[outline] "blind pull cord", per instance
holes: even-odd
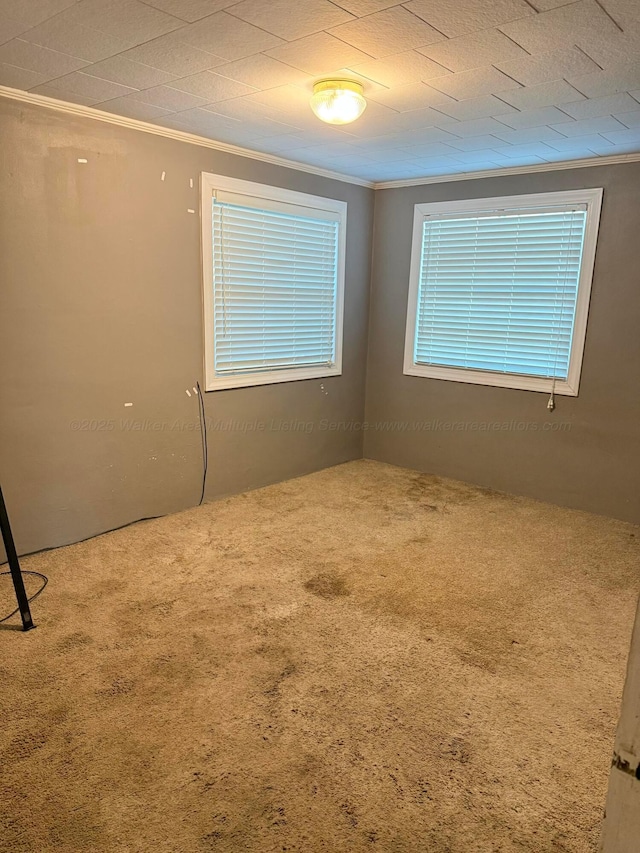
[[[554,377],[552,380],[552,384],[550,396],[547,404],[547,408],[551,413],[555,408],[555,383],[556,381]]]

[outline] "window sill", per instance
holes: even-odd
[[[413,376],[489,386],[531,391],[550,393],[554,382],[550,379],[513,374],[493,373],[486,371],[444,367],[412,363],[404,366],[404,374]],[[578,387],[567,381],[556,381],[554,393],[558,395],[571,396],[578,396]]]
[[[336,364],[332,366],[326,365],[270,371],[262,373],[246,374],[240,374],[214,377],[207,385],[205,391],[211,391],[226,390],[234,388],[248,387],[297,381],[335,376],[342,374],[341,366]]]

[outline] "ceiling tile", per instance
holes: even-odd
[[[442,158],[439,160],[434,159],[427,160],[423,159],[408,162],[407,164],[403,164],[403,170],[396,172],[398,178],[392,173],[385,176],[385,179],[389,180],[393,178],[397,179],[407,178],[419,178],[452,174],[459,172],[464,172],[465,166],[456,158]]]
[[[293,40],[354,20],[352,15],[327,0],[305,0],[299,3],[292,9],[291,0],[245,0],[232,7],[231,13],[237,17],[289,41]]]
[[[355,141],[354,137],[339,127],[326,124],[322,124],[321,126],[313,131],[294,129],[292,132],[291,128],[285,129],[294,136],[298,137],[302,146],[309,146],[324,142],[332,143],[338,141]],[[280,121],[279,117],[273,116],[279,120]]]
[[[344,9],[357,17],[363,17],[396,5],[400,5],[403,0],[373,0],[333,0],[336,5]]]
[[[480,119],[443,124],[440,126],[444,129],[460,137],[469,137],[476,136],[491,135],[506,129],[502,123],[492,118],[483,118]]]
[[[494,27],[510,21],[533,16],[535,12],[525,0],[465,0],[414,0],[405,4],[406,8],[427,22],[450,38]]]
[[[140,101],[158,106],[173,112],[186,110],[192,108],[201,106],[207,103],[206,99],[164,85],[151,88],[137,93],[130,97],[134,100]]]
[[[235,144],[244,147],[244,141],[241,137],[241,128],[237,123],[231,124],[224,122],[217,116],[194,109],[183,113],[172,114],[159,118],[155,121],[161,125],[184,132],[198,135],[224,142]],[[257,134],[253,142],[257,142]],[[200,115],[196,115],[199,111]]]
[[[549,151],[545,156],[545,161],[549,163],[557,162],[562,163],[566,163],[575,160],[584,160],[586,159],[595,160],[595,155],[593,150],[574,147],[573,149],[568,149],[564,151]]]
[[[96,103],[136,92],[134,88],[115,83],[81,72],[75,72],[55,79],[52,84],[59,90],[91,100],[92,103]]]
[[[451,98],[426,84],[420,82],[397,86],[391,89],[382,89],[371,95],[370,99],[401,112],[410,111],[452,102]]]
[[[501,164],[502,168],[506,168],[510,166],[515,167],[521,167],[533,165],[544,165],[549,161],[545,158],[550,154],[554,154],[550,148],[543,151],[537,156],[517,151],[515,146],[513,146],[508,156]]]
[[[53,16],[67,8],[76,4],[78,0],[2,0],[2,15],[7,17],[21,24],[32,27]]]
[[[440,111],[441,104],[436,108],[427,108],[401,113],[395,113],[389,118],[390,123],[386,133],[398,133],[405,134],[413,132],[418,133],[422,133],[425,128],[431,128],[444,123],[451,126],[459,124],[455,119],[451,119]]]
[[[252,151],[259,151],[263,145],[271,138],[272,131],[258,134],[243,128],[239,130],[231,128],[220,131],[216,125],[215,130],[202,133],[220,141],[240,146]],[[286,155],[288,159],[295,160],[302,163],[304,159],[297,157],[298,149],[292,149],[290,153]]]
[[[617,30],[601,33],[596,29],[580,34],[576,41],[579,47],[600,66],[606,70],[613,66],[628,63],[631,57],[636,56],[640,53],[640,25],[635,32],[621,32]]]
[[[253,103],[242,98],[212,104],[204,109],[236,120],[246,122],[248,131],[256,130],[260,135],[279,135],[289,132],[295,132],[297,128],[273,117],[269,110],[258,104]],[[325,125],[328,131],[332,130]]]
[[[433,143],[413,144],[406,147],[406,151],[416,157],[431,157],[454,156],[458,151],[445,143]]]
[[[501,121],[513,129],[537,128],[547,125],[573,121],[574,116],[569,115],[557,108],[552,106],[538,109],[534,109],[521,112],[514,112],[509,115],[502,116]],[[564,111],[567,105],[563,105]]]
[[[637,0],[602,0],[602,5],[618,24],[622,29],[633,28],[634,25],[640,24],[640,7]]]
[[[500,140],[514,145],[532,142],[546,142],[546,141],[559,138],[561,134],[555,129],[545,126],[538,126],[536,127],[524,128],[516,130],[510,130],[506,128],[504,131],[496,131],[495,134]],[[557,125],[558,129],[567,125]]]
[[[370,101],[364,113],[357,121],[348,126],[350,135],[366,138],[372,136],[395,133],[407,128],[395,125],[396,119],[402,119],[405,115],[410,116],[420,113],[420,109],[407,114],[401,114],[381,104]]]
[[[481,149],[466,151],[459,151],[455,156],[457,160],[468,165],[482,168],[483,163],[496,165],[504,162],[507,158],[488,148]]]
[[[446,73],[447,69],[418,52],[412,50],[397,54],[384,59],[375,60],[351,66],[352,70],[385,86],[390,87],[427,80],[431,77],[439,76]]]
[[[254,93],[235,100],[225,102],[225,106],[232,105],[250,126],[253,119],[244,111],[249,108],[256,116],[274,120],[295,128],[305,137],[306,145],[316,144],[328,134],[333,138],[344,135],[349,136],[348,129],[338,131],[337,127],[321,123],[313,113],[310,106],[311,86],[301,87],[290,85]],[[366,112],[378,105],[371,102]]]
[[[350,146],[367,157],[371,160],[383,164],[405,160],[413,159],[413,155],[405,149],[395,148],[389,148],[382,152],[376,149],[368,149],[362,148],[359,144]]]
[[[177,80],[172,83],[173,88],[204,98],[208,104],[237,97],[254,92],[254,88],[245,84],[222,76],[212,71],[203,71],[194,75]]]
[[[368,61],[371,57],[354,47],[327,33],[319,33],[280,46],[266,51],[268,55],[301,70],[314,75],[329,73],[334,69]]]
[[[181,30],[180,39],[197,48],[219,55],[228,60],[233,60],[271,49],[282,43],[281,39],[253,25],[232,16],[225,12],[219,12],[193,24]]]
[[[521,90],[520,84],[505,75],[493,67],[488,67],[464,72],[460,72],[431,79],[428,84],[457,99],[463,100],[490,94],[502,93],[512,89]]]
[[[500,29],[526,50],[532,54],[572,48],[583,37],[590,38],[594,30],[601,36],[618,32],[618,28],[602,9],[595,0],[578,0],[580,1],[516,21],[502,25]]]
[[[630,153],[637,154],[639,149],[639,142],[623,143],[614,143],[603,137],[599,137],[600,142],[595,139],[591,146],[592,150],[597,154],[608,156],[613,154],[617,155]]]
[[[372,94],[381,91],[387,91],[390,87],[383,85],[378,82],[373,80],[350,68],[344,67],[339,69],[335,69],[335,76],[339,78],[347,78],[361,83],[364,89],[365,97],[369,98]],[[314,79],[307,75],[306,87],[311,95]]]
[[[540,12],[545,11],[573,3],[576,0],[531,0],[532,5]]]
[[[238,0],[144,0],[148,5],[172,15],[186,22],[191,23],[234,5]]]
[[[5,63],[0,63],[0,85],[7,86],[13,88],[27,90],[44,82],[50,78],[50,75],[44,74],[10,65]]]
[[[269,89],[302,82],[307,80],[308,74],[263,54],[257,54],[224,65],[216,69],[218,74],[260,89]]]
[[[366,151],[361,151],[353,145],[339,143],[339,146],[352,149],[350,154],[345,151],[341,154],[336,153],[335,156],[340,158],[340,162],[345,165],[349,163],[357,166],[363,163],[371,164],[379,162],[375,157],[371,157]],[[394,151],[390,151],[388,161],[393,160],[407,159]],[[326,157],[327,146],[320,146],[318,150],[319,155],[322,151]],[[331,155],[331,160],[333,160],[334,145],[329,148]]]
[[[638,104],[627,92],[604,97],[578,101],[574,103],[568,103],[563,105],[562,110],[573,118],[578,119],[595,118],[601,116],[607,116],[614,113],[630,111],[638,109]]]
[[[315,162],[318,166],[347,174],[354,168],[363,169],[367,167],[374,167],[377,165],[368,158],[362,155],[356,154],[332,157],[325,147],[324,153],[315,156]]]
[[[499,116],[518,113],[516,109],[502,100],[492,95],[485,95],[480,97],[467,99],[450,104],[440,106],[437,108],[450,117],[460,120],[470,120],[480,118],[495,116]]]
[[[298,129],[293,126],[284,124],[266,118],[259,120],[252,120],[250,128],[246,124],[244,128],[246,135],[246,142],[249,143],[254,136],[262,137],[279,136],[288,132],[295,133]],[[219,105],[213,105],[206,111],[214,113],[214,107],[222,106],[228,102],[223,102]],[[225,116],[224,112],[215,114]]]
[[[91,62],[96,62],[123,51],[131,46],[131,40],[114,36],[91,27],[75,24],[64,16],[59,15],[30,30],[23,35],[23,39],[32,43],[72,55]]]
[[[438,127],[435,126],[431,127],[425,127],[400,133],[394,137],[394,146],[401,146],[439,142],[445,142],[451,144],[459,142],[460,138],[455,136],[451,133]],[[357,144],[363,145],[365,141],[362,141]]]
[[[310,95],[307,91],[299,87],[289,84],[262,91],[258,91],[245,97],[244,100],[262,106],[265,116],[268,109],[273,109],[284,112],[298,112],[302,109],[308,107]]]
[[[497,29],[492,29],[451,39],[447,41],[436,43],[420,49],[421,53],[439,63],[450,71],[456,72],[479,68],[483,66],[494,65],[502,61],[514,60],[530,57],[526,52]]]
[[[603,137],[596,134],[567,138],[559,138],[555,140],[549,140],[548,145],[555,150],[563,152],[568,156],[577,151],[588,149],[593,151],[595,146],[611,145]]]
[[[77,4],[62,13],[61,17],[72,24],[90,27],[120,38],[128,42],[129,47],[157,37],[183,26],[183,22],[176,18],[137,0],[81,0]]]
[[[97,102],[92,97],[79,94],[58,87],[50,83],[45,83],[34,87],[30,90],[34,93],[70,103],[80,104],[86,106],[92,106]]]
[[[619,113],[613,116],[615,118],[628,128],[636,127],[640,126],[640,110],[637,109],[634,111]]]
[[[386,134],[403,134],[410,131],[433,127],[439,122],[450,121],[446,116],[431,108],[418,109],[400,113],[380,104],[371,101],[363,117],[349,127],[352,134],[361,137],[378,136]],[[373,107],[378,108],[374,113]],[[381,114],[380,110],[385,110]]]
[[[455,152],[450,156],[446,156],[426,155],[418,156],[414,162],[421,169],[438,167],[445,171],[455,172],[456,170],[460,171],[464,169],[459,159],[454,155],[459,152]]]
[[[144,89],[172,82],[174,76],[156,68],[132,61],[120,55],[109,58],[87,67],[84,72],[93,76],[138,89]]]
[[[123,56],[127,59],[145,64],[180,77],[216,67],[225,63],[224,59],[216,55],[198,49],[178,39],[182,30],[151,41],[127,51]]]
[[[290,152],[299,149],[303,149],[305,146],[304,140],[301,140],[298,134],[283,134],[283,135],[264,138],[260,143],[260,150],[270,153],[281,153]]]
[[[353,143],[346,141],[336,141],[331,147],[331,155],[340,156],[354,156],[359,152],[363,156],[367,156],[367,152],[356,148]],[[314,155],[321,154],[327,157],[327,148],[326,144],[316,144],[314,145],[307,145],[304,149],[306,154]]]
[[[47,75],[49,79],[77,70],[89,64],[85,61],[63,53],[38,46],[17,39],[6,43],[0,47],[0,61],[12,65]]]
[[[429,44],[444,38],[439,32],[414,16],[403,7],[397,6],[334,28],[330,32],[337,37],[376,58],[382,58],[411,49]]]
[[[256,121],[274,121],[281,125],[287,125],[277,130],[280,134],[294,132],[303,136],[307,145],[316,144],[324,138],[326,133],[330,133],[332,140],[336,138],[334,132],[336,126],[324,124],[318,128],[320,122],[312,112],[307,98],[299,109],[290,111],[278,110],[264,110],[261,118],[245,118],[248,127],[253,127]],[[224,104],[249,104],[247,97],[230,101],[225,101]],[[219,105],[212,105],[207,109],[217,110]]]
[[[505,73],[524,85],[529,86],[561,79],[570,75],[579,75],[592,73],[600,70],[597,64],[581,51],[576,48],[565,50],[547,52],[506,62],[500,61],[496,62],[496,66]]]
[[[370,156],[384,156],[385,151],[395,147],[403,142],[403,135],[399,134],[384,134],[379,136],[371,136],[365,139],[359,138],[353,142],[358,148],[368,152],[375,152]]]
[[[604,97],[633,90],[640,85],[640,65],[636,63],[630,64],[607,71],[602,71],[592,74],[581,76],[569,77],[570,82],[583,94],[587,97],[592,98]]]
[[[504,143],[495,136],[489,135],[482,135],[480,136],[474,136],[457,139],[450,142],[451,146],[463,152],[472,152],[482,150],[492,149]]]
[[[560,105],[579,100],[581,93],[564,80],[560,80],[524,88],[515,89],[510,91],[501,93],[501,98],[521,110],[542,108],[548,106]]]
[[[606,139],[616,144],[631,143],[640,143],[640,127],[636,127],[629,129],[624,128],[618,131],[604,132],[603,134]]]
[[[557,125],[557,128],[563,135],[573,137],[594,134],[604,133],[610,131],[620,131],[626,128],[612,116],[604,116],[596,118],[579,120],[568,124]]]
[[[212,133],[212,138],[219,138],[222,130],[239,131],[243,128],[239,121],[197,108],[192,108],[167,116],[161,120],[162,125],[205,134]]]
[[[103,103],[94,104],[97,108],[102,109],[108,112],[144,121],[153,121],[163,116],[171,114],[170,111],[160,107],[123,97],[112,99]]]
[[[29,29],[28,25],[21,24],[16,21],[6,17],[3,17],[0,21],[0,45],[23,34],[27,30]]]
[[[543,160],[546,153],[549,153],[549,147],[544,143],[534,143],[505,146],[498,146],[495,150],[500,153],[511,159],[519,159],[529,157],[538,157]]]

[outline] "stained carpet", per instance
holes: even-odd
[[[0,851],[15,853],[152,853],[280,853],[284,851],[347,853],[491,853],[517,851],[594,851],[597,845],[639,578],[638,529],[629,524],[363,460],[132,527],[23,560],[23,568],[45,572],[51,584],[33,606],[38,628],[30,634],[0,630]],[[10,586],[0,577],[1,613],[12,606]]]

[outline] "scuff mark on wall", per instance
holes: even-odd
[[[614,752],[612,760],[612,767],[639,780],[640,780],[640,761],[637,765],[634,769],[632,762],[624,758],[616,752]]]

